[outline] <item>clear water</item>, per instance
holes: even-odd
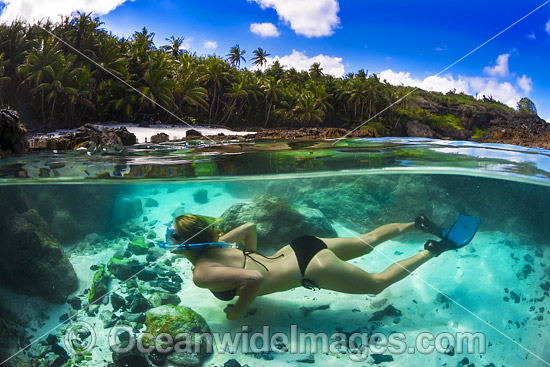
[[[18,343],[26,345],[50,334],[58,335],[60,347],[73,324],[85,322],[94,330],[95,346],[81,356],[68,355],[79,366],[105,366],[112,361],[109,337],[113,318],[134,319],[135,332],[144,331],[143,320],[136,320],[146,311],[128,311],[138,292],[151,302],[156,293],[176,294],[183,305],[202,315],[213,333],[250,338],[268,327],[268,336],[281,332],[291,339],[293,331],[331,336],[341,332],[347,339],[354,333],[381,338],[404,335],[405,352],[369,344],[370,352],[383,355],[353,354],[353,344],[345,343],[332,350],[312,349],[312,342],[297,354],[288,343],[279,343],[269,352],[248,348],[241,342],[233,353],[216,351],[204,361],[204,366],[223,366],[230,358],[249,366],[303,365],[364,366],[379,362],[379,366],[469,366],[547,366],[550,361],[549,322],[550,253],[547,209],[550,205],[550,159],[548,151],[499,145],[410,139],[364,140],[333,142],[267,142],[210,146],[144,145],[133,148],[123,155],[112,152],[75,152],[11,158],[0,161],[0,193],[3,199],[3,222],[34,208],[43,220],[32,228],[44,225],[66,253],[78,279],[78,289],[69,295],[69,300],[81,299],[81,312],[75,311],[68,303],[52,305],[36,289],[24,288],[4,271],[1,291],[4,316],[24,325],[24,335]],[[451,251],[429,261],[405,279],[376,295],[356,295],[300,288],[257,298],[244,318],[228,322],[223,311],[227,304],[192,283],[192,267],[185,258],[155,250],[140,254],[128,250],[129,244],[140,238],[152,247],[163,240],[166,225],[178,214],[187,212],[222,218],[230,208],[257,200],[258,194],[291,207],[319,226],[327,223],[336,237],[353,237],[390,222],[409,222],[422,212],[447,229],[459,213],[481,217],[482,224],[473,242],[459,251]],[[90,287],[98,266],[107,264],[118,250],[155,272],[156,280],[135,280],[127,284],[113,276],[107,297],[88,309]],[[371,253],[349,262],[368,272],[377,274],[396,261],[416,254],[431,236],[412,232],[383,243]],[[301,231],[279,204],[272,211],[256,212],[260,252],[271,253],[288,242],[287,236]],[[451,351],[447,341],[467,332],[484,337],[472,353]],[[38,363],[52,358],[50,353],[40,357],[40,341],[7,363],[14,363],[25,355]],[[440,340],[444,350],[422,354],[418,336],[425,336],[424,347],[435,346]],[[112,300],[115,293],[127,299],[126,310],[113,311]],[[18,268],[30,267],[40,269],[41,256],[30,256]],[[181,289],[162,288],[160,281],[173,282],[175,274],[181,278]],[[59,327],[60,319],[73,316],[70,321]],[[10,252],[3,252],[3,262],[7,263]],[[390,315],[379,316],[383,309]]]

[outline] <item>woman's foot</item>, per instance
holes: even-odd
[[[415,227],[423,232],[432,234],[441,238],[443,237],[441,227],[436,224],[427,218],[427,216],[423,214],[420,214],[415,220]]]
[[[438,256],[442,253],[449,250],[455,250],[458,248],[455,242],[452,241],[447,239],[443,239],[439,241],[431,240],[429,240],[425,243],[424,248],[426,250],[433,254],[433,255],[437,257]]]

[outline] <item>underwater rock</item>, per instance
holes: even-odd
[[[371,321],[378,321],[385,317],[397,317],[402,316],[402,312],[397,309],[392,305],[388,305],[384,310],[374,312],[372,317],[368,320]]]
[[[308,307],[304,306],[300,307],[300,309],[304,314],[304,316],[307,316],[312,312],[320,310],[325,310],[330,308],[330,305],[326,304],[327,305],[323,305]]]
[[[193,194],[194,201],[199,204],[205,204],[209,202],[208,195],[208,191],[204,189],[200,189],[196,191]]]
[[[159,205],[158,201],[152,198],[147,198],[144,205],[146,207],[158,207]]]
[[[10,199],[4,199],[0,207],[0,211],[6,215],[0,222],[0,233],[2,241],[0,248],[0,279],[5,286],[18,293],[39,296],[50,302],[62,304],[66,302],[67,296],[77,289],[77,278],[74,270],[66,255],[59,246],[56,240],[49,230],[48,225],[35,209],[31,209],[19,214],[9,207]],[[9,208],[1,208],[7,204]]]
[[[82,302],[80,298],[76,297],[72,297],[66,302],[75,310],[80,310],[82,306]]]
[[[141,280],[144,281],[151,281],[155,279],[156,279],[157,275],[155,271],[152,269],[147,268],[141,271],[140,271],[137,277]]]
[[[136,274],[144,268],[143,264],[136,260],[131,260],[126,258],[122,259],[119,259],[112,257],[107,265],[109,272],[115,276],[119,280],[125,281]]]
[[[200,366],[207,355],[207,341],[203,338],[200,339],[200,349],[196,354],[194,348],[195,342],[194,338],[198,334],[206,333],[210,334],[210,329],[204,318],[194,311],[187,307],[166,305],[150,309],[146,314],[146,331],[156,336],[162,333],[167,333],[175,337],[180,333],[189,336],[189,351],[186,350],[181,353],[172,353],[167,356],[167,360],[169,364],[177,366]]]
[[[130,311],[133,313],[141,313],[146,311],[152,307],[151,303],[140,293],[137,293],[133,299],[130,305]]]
[[[172,305],[176,306],[180,304],[181,300],[177,294],[173,294],[161,292],[156,292],[158,293],[154,293],[151,297],[151,302],[153,306],[154,307],[158,307],[164,305]]]
[[[9,154],[18,154],[26,152],[28,147],[27,131],[23,124],[19,120],[19,116],[16,111],[1,109],[0,112],[0,157]]]
[[[289,203],[286,199],[267,194],[263,194],[253,198],[251,202],[234,204],[223,213],[221,227],[222,231],[226,232],[247,222],[251,222],[256,224],[258,236],[259,249],[267,254],[275,252],[285,244],[300,236],[309,234],[321,237],[336,237],[336,233],[332,228],[330,222],[317,211],[304,208],[299,209],[308,213],[315,213],[315,217],[309,218],[293,207]]]
[[[30,207],[36,209],[49,225],[52,233],[62,245],[75,243],[85,238],[89,245],[96,245],[101,239],[96,233],[105,233],[110,229],[111,223],[110,214],[113,210],[117,188],[112,185],[33,185],[28,187],[24,187],[23,191],[28,200]]]
[[[124,298],[116,293],[112,293],[110,297],[111,299],[111,304],[113,308],[113,310],[117,311],[118,310],[125,307],[126,302]]]
[[[122,203],[122,222],[124,223],[129,220],[140,217],[143,213],[142,201],[138,197],[133,199],[124,199]]]
[[[303,363],[313,364],[315,363],[315,359],[313,354],[309,354],[307,358],[297,360],[296,362]]]
[[[149,367],[149,363],[148,363],[146,358],[138,352],[134,351],[126,354],[113,353],[112,359],[116,367]]]
[[[108,291],[108,286],[111,279],[106,270],[104,266],[100,266],[98,271],[94,275],[93,279],[92,284],[88,298],[89,303],[94,303],[106,295]]]
[[[241,367],[241,365],[238,361],[234,359],[231,359],[225,362],[223,367]]]
[[[377,354],[372,353],[371,356],[373,359],[373,363],[375,364],[379,364],[385,362],[390,362],[394,361],[393,357],[391,355],[387,355]]]
[[[154,351],[148,354],[148,358],[151,363],[156,366],[163,366],[166,362],[166,355],[158,352],[155,349]]]
[[[141,236],[137,236],[132,239],[132,240],[128,245],[128,250],[137,255],[143,255],[147,253],[149,248],[145,242],[145,238]]]

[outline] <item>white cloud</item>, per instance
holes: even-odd
[[[218,43],[214,41],[206,41],[203,46],[204,49],[209,49],[214,50],[218,48]]]
[[[5,6],[0,17],[0,22],[5,23],[10,23],[16,19],[25,20],[31,23],[44,19],[49,18],[54,22],[60,20],[59,15],[69,15],[75,11],[81,11],[86,13],[91,12],[97,15],[103,15],[108,13],[128,0],[51,0],[47,1],[25,0],[0,0]]]
[[[259,4],[262,9],[271,8],[275,9],[280,19],[290,26],[297,34],[309,37],[319,37],[332,35],[335,28],[339,25],[340,21],[338,16],[339,4],[337,0],[247,0],[250,2],[255,2]]]
[[[385,80],[389,83],[395,85],[402,85],[416,87],[426,90],[445,93],[456,88],[457,93],[469,93],[469,84],[463,77],[459,76],[459,78],[455,80],[453,76],[431,76],[422,80],[420,79],[412,78],[408,72],[395,72],[390,69],[380,72],[378,76],[381,80]]]
[[[503,54],[498,56],[496,63],[496,65],[492,67],[488,66],[483,69],[483,72],[492,76],[499,76],[504,77],[508,75],[509,73],[509,68],[508,63],[510,55],[511,54]]]
[[[526,37],[529,39],[536,40],[537,37],[536,36],[534,32],[535,31],[531,31],[531,33],[529,33]]]
[[[524,91],[525,95],[529,95],[533,87],[532,86],[532,78],[530,78],[525,75],[521,76],[523,77],[517,78],[517,83],[520,88]]]
[[[264,38],[267,37],[277,37],[281,34],[280,33],[276,26],[271,23],[252,23],[250,26],[250,30],[251,32]]]
[[[191,48],[191,44],[193,41],[193,37],[185,37],[180,47],[180,50],[190,50]]]
[[[313,57],[307,57],[305,53],[293,50],[292,54],[280,57],[279,56],[267,57],[268,65],[277,60],[281,63],[280,64],[288,68],[294,68],[299,71],[308,71],[313,63],[320,63],[323,70],[323,73],[332,75],[336,77],[342,77],[345,73],[345,69],[343,63],[343,59],[339,57],[332,57],[321,54]]]
[[[486,78],[474,77],[470,79],[470,84],[473,90],[480,97],[484,96],[491,97],[513,108],[515,108],[520,98],[518,90],[512,86],[511,82],[499,82],[493,78]]]
[[[550,19],[546,25],[546,30],[550,35]]]
[[[513,108],[515,108],[520,98],[520,88],[525,92],[532,89],[532,80],[525,75],[517,80],[517,87],[515,87],[509,82],[499,82],[496,78],[490,77],[475,77],[459,76],[455,79],[452,75],[440,76],[431,76],[424,79],[413,78],[409,72],[395,72],[390,69],[379,72],[379,78],[393,85],[400,85],[416,87],[421,89],[445,93],[454,89],[458,93],[462,92],[467,94],[476,95],[479,99],[484,95],[495,99]]]

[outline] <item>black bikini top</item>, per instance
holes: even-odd
[[[244,260],[242,269],[244,269],[246,265],[247,258],[249,258],[257,264],[263,267],[266,271],[270,271],[264,264],[250,256],[250,254],[257,254],[268,260],[274,260],[280,258],[284,256],[284,254],[280,254],[279,256],[273,257],[269,257],[255,251],[251,250],[243,250]],[[214,296],[219,299],[223,301],[230,301],[236,296],[237,288],[225,291],[211,291]]]

